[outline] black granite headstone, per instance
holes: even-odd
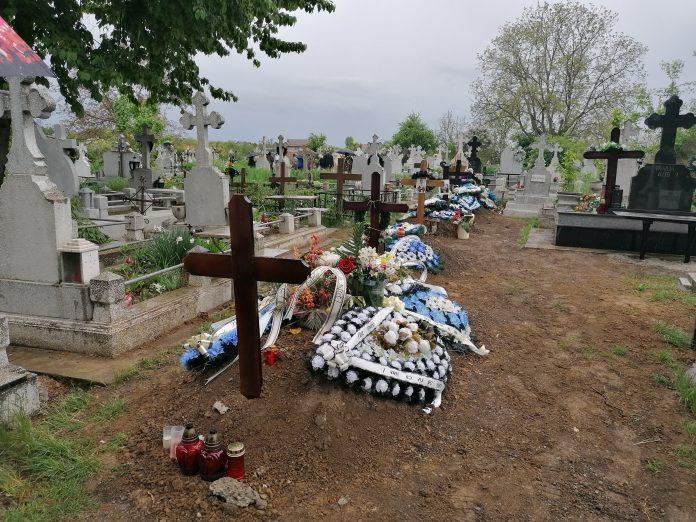
[[[649,164],[642,167],[632,180],[628,206],[629,210],[639,210],[677,212],[691,212],[693,197],[696,186],[696,179],[684,165],[668,164]]]

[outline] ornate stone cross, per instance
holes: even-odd
[[[231,250],[230,254],[190,253],[184,257],[184,267],[190,274],[202,276],[233,279],[236,312],[241,393],[248,398],[257,398],[262,394],[262,371],[258,309],[257,281],[300,284],[306,280],[312,270],[303,262],[298,260],[258,257],[254,256],[254,235],[251,203],[244,195],[236,194],[231,197],[229,204],[230,244]]]
[[[542,134],[539,138],[530,148],[537,150],[538,154],[535,162],[535,166],[545,167],[546,165],[544,154],[548,146],[546,140],[546,135]]]
[[[6,168],[8,173],[15,175],[39,175],[44,176],[48,174],[48,169],[44,157],[37,144],[34,123],[35,118],[47,119],[55,109],[55,104],[46,88],[33,84],[34,78],[9,77],[5,79],[9,85],[9,96],[0,96],[0,116],[9,111],[11,118],[12,137],[10,150],[7,156]]]
[[[207,108],[210,102],[204,93],[199,91],[195,93],[192,98],[192,102],[195,109],[195,113],[193,113],[183,110],[180,120],[181,125],[187,130],[196,127],[197,136],[196,163],[197,167],[213,167],[213,153],[209,147],[208,126],[218,129],[224,124],[224,118],[218,113],[213,111],[208,115]]]
[[[588,151],[584,153],[584,158],[593,160],[596,159],[603,159],[607,160],[607,167],[604,185],[604,192],[597,210],[598,215],[606,213],[608,209],[614,206],[613,197],[616,181],[617,168],[619,159],[636,159],[643,158],[645,154],[643,151],[625,151],[619,148],[605,151]],[[617,144],[620,144],[620,128],[614,127],[611,132],[611,141]],[[618,201],[618,206],[620,206],[620,201]]]
[[[141,144],[141,169],[150,169],[150,155],[155,143],[155,136],[151,133],[151,129],[148,125],[144,124],[142,128],[142,132],[135,135],[135,140]]]
[[[665,164],[676,164],[676,153],[674,149],[676,137],[676,132],[678,128],[691,128],[696,122],[696,116],[692,113],[679,114],[683,102],[677,95],[673,95],[664,103],[665,109],[665,114],[661,115],[654,113],[645,120],[645,124],[651,129],[662,128],[662,132],[660,144],[660,148],[655,157],[655,162]]]
[[[360,212],[370,211],[370,223],[368,227],[368,245],[376,249],[380,249],[379,239],[383,230],[388,226],[389,216],[390,212],[407,212],[409,208],[407,204],[392,203],[388,203],[381,201],[380,179],[381,176],[379,172],[372,172],[371,177],[371,187],[370,200],[363,202],[344,202],[344,209]]]

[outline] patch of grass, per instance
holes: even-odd
[[[661,386],[671,389],[674,389],[674,384],[670,378],[662,374],[658,373],[652,373],[650,376],[650,380],[655,384]]]
[[[654,331],[662,336],[662,339],[667,343],[678,348],[689,348],[692,340],[688,334],[676,326],[662,322],[658,322],[653,327]]]
[[[134,366],[122,369],[115,374],[115,384],[122,384],[140,375],[141,371],[138,366]]]
[[[520,235],[520,239],[518,241],[518,245],[522,247],[526,244],[529,238],[530,233],[533,228],[538,228],[540,224],[540,219],[536,217],[529,219],[521,231]]]
[[[52,408],[47,414],[43,421],[44,425],[54,432],[75,431],[85,424],[77,419],[77,415],[85,409],[91,404],[93,399],[91,395],[85,390],[77,389],[69,394],[57,405]]]
[[[684,291],[680,289],[676,278],[667,276],[660,276],[645,275],[631,278],[630,282],[633,290],[646,298],[649,302],[662,302],[667,301],[678,302],[690,306],[696,306],[696,294]]]
[[[646,462],[645,466],[645,470],[655,474],[662,472],[664,468],[665,464],[662,460],[658,459],[651,459]]]
[[[117,399],[112,402],[100,406],[91,416],[92,420],[99,423],[117,418],[125,409],[125,403],[121,399]]]
[[[126,445],[128,438],[126,434],[122,432],[120,432],[113,436],[102,448],[101,451],[103,453],[109,453],[118,451],[122,449]]]
[[[142,359],[139,363],[139,367],[144,370],[152,370],[160,368],[166,365],[169,361],[172,351],[168,350],[160,353],[153,357],[149,358]]]
[[[679,367],[676,371],[674,380],[675,388],[679,394],[680,400],[689,410],[694,417],[696,417],[696,386],[690,380],[683,368]],[[696,432],[696,427],[693,431]]]
[[[619,345],[613,345],[611,349],[612,354],[616,355],[617,356],[624,356],[628,353],[628,349],[626,347]]]
[[[670,351],[661,351],[653,355],[655,360],[655,361],[668,367],[673,370],[676,370],[679,366],[677,362]]]
[[[589,345],[583,348],[583,354],[588,357],[593,357],[597,355],[597,351],[596,347]]]

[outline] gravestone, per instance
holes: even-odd
[[[267,140],[265,136],[263,136],[259,153],[260,154],[256,161],[256,167],[260,169],[271,170],[271,166],[268,160],[268,147]]]
[[[139,166],[131,171],[130,184],[130,188],[140,189],[144,187],[145,190],[153,188],[153,184],[157,177],[151,168],[151,155],[155,142],[155,136],[152,134],[149,126],[143,125],[142,132],[135,135],[135,140],[140,144],[141,152],[141,160]]]
[[[352,159],[352,163],[350,172],[353,174],[358,174],[364,176],[367,170],[367,164],[368,158],[362,149],[363,148],[358,147]]]
[[[362,178],[361,182],[364,189],[370,186],[373,172],[379,173],[380,177],[380,191],[384,190],[385,178],[385,172],[380,163],[379,153],[382,145],[378,140],[378,137],[375,133],[372,140],[368,145],[368,155],[365,169],[362,173]]]
[[[161,145],[157,147],[157,156],[155,162],[156,170],[166,177],[171,177],[175,175],[178,167],[178,160],[176,152],[171,141],[164,141]]]
[[[421,146],[410,145],[409,150],[409,155],[406,164],[407,173],[412,174],[418,172],[421,162],[424,158],[424,152]]]
[[[503,174],[518,175],[522,174],[524,153],[520,154],[521,149],[518,147],[514,148],[508,144],[501,154],[500,171]]]
[[[228,223],[227,206],[230,198],[229,189],[229,178],[214,167],[212,152],[209,147],[208,126],[219,129],[224,122],[224,118],[215,111],[208,114],[207,107],[210,101],[203,92],[197,92],[192,98],[194,113],[183,110],[180,122],[185,129],[189,130],[195,127],[197,135],[196,160],[196,165],[186,177],[184,183],[186,206],[186,220],[189,225],[196,227],[204,227],[223,226]]]
[[[679,114],[683,101],[676,96],[672,96],[664,103],[666,110],[664,115],[653,114],[645,120],[645,124],[651,129],[662,128],[660,148],[655,158],[655,164],[649,164],[642,167],[638,173],[632,180],[629,201],[629,209],[674,212],[691,212],[694,191],[696,187],[696,180],[693,174],[683,165],[676,164],[676,153],[674,149],[677,128],[691,128],[696,122],[696,117],[693,113]]]
[[[77,149],[78,153],[78,157],[75,163],[75,168],[78,178],[82,179],[87,178],[94,178],[95,176],[91,169],[91,165],[87,155],[87,151],[86,146],[82,143],[78,142]]]
[[[544,153],[547,149],[546,136],[542,134],[532,147],[538,151],[538,154],[532,169],[525,174],[523,186],[516,194],[514,200],[507,204],[504,214],[514,217],[533,217],[538,216],[542,209],[552,205],[551,189],[553,178],[545,163]]]
[[[391,147],[385,156],[384,161],[385,183],[393,183],[396,174],[401,172],[402,168],[402,151],[400,145],[396,145]]]
[[[140,155],[133,151],[123,135],[120,135],[117,141],[109,151],[105,151],[102,156],[103,162],[103,168],[104,176],[109,177],[125,177],[130,178],[130,162],[140,162]]]
[[[562,174],[560,168],[560,163],[558,155],[563,149],[557,144],[553,144],[549,150],[553,152],[552,158],[547,168],[550,172],[552,177],[552,184],[550,190],[550,194],[557,194],[559,190],[560,185],[562,181]]]
[[[36,375],[27,371],[23,368],[9,363],[6,351],[10,341],[9,334],[9,325],[6,317],[0,315],[0,423],[7,423],[15,414],[22,413],[29,415],[38,410],[40,404],[38,388]]]
[[[48,177],[68,198],[72,198],[79,191],[79,179],[73,159],[78,156],[77,143],[74,139],[68,139],[64,125],[56,124],[53,128],[53,136],[46,136],[41,126],[35,124],[37,146],[45,158],[48,169]]]
[[[292,168],[292,164],[287,154],[287,141],[283,135],[278,135],[278,142],[276,145],[272,171],[274,177],[278,178],[281,177],[281,163],[285,165],[285,171],[284,176],[290,176]]]
[[[623,190],[622,201],[622,205],[627,206],[629,199],[631,182],[633,178],[637,173],[639,169],[640,160],[630,158],[619,160],[617,170],[616,183]],[[637,139],[639,131],[638,127],[632,121],[627,121],[624,125],[620,137],[620,145],[624,148],[628,148],[629,144]]]

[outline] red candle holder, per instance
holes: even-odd
[[[244,480],[245,476],[245,465],[244,460],[245,448],[243,443],[239,442],[236,442],[229,445],[227,449],[227,469],[226,476],[239,480]]]
[[[181,442],[177,445],[175,450],[176,460],[183,474],[189,476],[196,475],[199,470],[200,453],[204,445],[196,432],[193,428],[193,424],[189,423],[186,426]]]
[[[216,430],[211,429],[205,440],[205,444],[201,450],[199,460],[200,464],[201,478],[206,481],[213,481],[218,479],[225,475],[227,457],[225,449],[220,441]]]

